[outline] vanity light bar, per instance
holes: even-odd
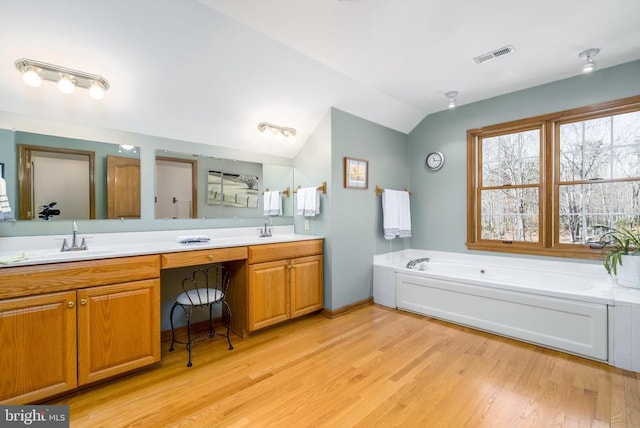
[[[111,86],[105,78],[101,76],[34,60],[23,58],[15,62],[16,68],[24,75],[27,73],[36,74],[35,79],[47,80],[58,83],[62,80],[68,80],[76,87],[84,88],[89,90],[93,98],[100,99],[104,93]],[[39,82],[35,85],[28,83],[32,86],[38,86]]]
[[[288,127],[285,127],[266,122],[260,122],[257,127],[259,131],[263,133],[267,137],[274,137],[277,139],[285,139],[291,143],[295,143],[296,129]]]

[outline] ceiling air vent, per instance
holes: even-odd
[[[478,56],[472,59],[477,63],[480,64],[499,57],[512,53],[515,49],[510,45],[500,48],[488,53]]]

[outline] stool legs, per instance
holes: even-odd
[[[172,352],[176,343],[184,343],[188,352],[188,362],[187,367],[192,367],[191,349],[192,345],[191,334],[191,322],[193,306],[188,306],[182,305],[176,302],[172,307],[170,313],[170,322],[172,333],[172,339],[169,351]],[[184,311],[187,324],[187,342],[179,342],[176,338],[174,323],[173,319],[176,306],[180,306]],[[230,339],[231,309],[225,300],[217,303],[222,303],[222,312],[221,314],[223,323],[224,325],[224,313],[226,308],[227,317],[226,324],[227,331],[225,336],[228,342],[229,350],[233,350],[234,349]],[[213,327],[213,308],[214,304],[209,305],[209,338],[216,336],[215,330]]]
[[[230,339],[230,333],[231,315],[232,317],[231,311],[229,306],[225,300],[222,301],[224,307],[226,308],[228,316],[227,321],[227,331],[226,336],[229,346],[228,350],[232,350],[234,349]],[[224,320],[224,316],[222,313],[221,315]]]

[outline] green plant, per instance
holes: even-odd
[[[608,273],[617,274],[617,267],[622,265],[622,256],[635,254],[640,252],[640,233],[631,230],[626,228],[613,228],[605,226],[598,226],[606,232],[600,238],[600,242],[605,253],[603,264]]]

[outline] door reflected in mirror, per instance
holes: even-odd
[[[179,219],[197,218],[197,161],[194,159],[188,159],[164,156],[156,156],[155,171],[155,218],[160,219],[164,218]]]
[[[5,178],[9,186],[12,180],[17,189],[17,220],[65,220],[121,218],[140,218],[141,210],[141,177],[139,152],[138,148],[115,144],[18,131],[13,131],[11,139],[11,150],[14,154],[3,160],[7,163],[9,171],[16,171]]]
[[[94,152],[90,151],[34,146],[20,144],[18,148],[19,199],[18,220],[30,220],[35,219],[50,220],[54,218],[63,219],[90,219],[95,218],[95,186],[94,182],[95,158]]]

